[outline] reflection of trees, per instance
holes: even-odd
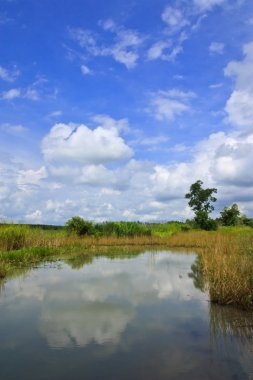
[[[202,268],[200,256],[197,256],[195,261],[192,265],[191,267],[191,271],[188,275],[189,277],[193,279],[193,281],[195,288],[199,289],[203,292],[205,288],[205,284],[204,277],[202,272]]]
[[[65,260],[65,263],[69,265],[72,269],[77,269],[77,270],[82,268],[83,266],[91,264],[93,262],[93,258],[92,256],[82,255],[78,255],[80,256],[73,257],[70,259]]]
[[[105,257],[112,260],[115,259],[129,259],[134,258],[141,254],[145,252],[146,250],[142,248],[136,248],[120,247],[122,248],[116,247],[103,247],[105,248],[100,248],[95,251],[91,251],[87,253],[83,254],[76,254],[71,257],[66,259],[65,262],[67,264],[73,269],[80,269],[86,265],[92,264],[95,257]]]

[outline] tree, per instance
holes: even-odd
[[[226,206],[224,207],[223,211],[220,212],[221,216],[221,221],[224,226],[235,226],[239,224],[240,216],[240,212],[237,204],[233,204],[230,208]]]
[[[67,231],[71,233],[75,233],[80,236],[85,235],[89,235],[93,233],[93,228],[94,230],[93,224],[92,222],[86,221],[82,218],[79,216],[75,216],[73,217],[67,221],[65,225],[66,225]]]
[[[217,199],[213,195],[213,193],[217,193],[217,188],[205,188],[207,189],[202,188],[203,182],[199,180],[192,184],[190,188],[190,192],[185,195],[185,198],[189,200],[188,204],[192,209],[195,213],[195,217],[194,220],[196,225],[201,228],[206,230],[210,230],[217,229],[217,225],[215,221],[209,218],[209,214],[214,210],[214,206],[212,205]]]

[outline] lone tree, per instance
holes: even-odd
[[[221,223],[225,226],[235,226],[239,224],[240,216],[240,212],[237,204],[233,204],[230,208],[226,206],[224,207],[223,211],[220,212],[221,216],[221,219],[220,217]]]
[[[188,204],[192,209],[195,213],[195,217],[194,219],[196,226],[206,230],[210,230],[217,229],[217,225],[215,221],[209,218],[209,214],[215,209],[212,203],[216,202],[217,199],[212,195],[217,192],[217,188],[208,188],[206,189],[202,188],[203,182],[199,180],[192,184],[190,188],[190,192],[185,195],[185,198],[189,200]]]

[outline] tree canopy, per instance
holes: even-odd
[[[214,206],[210,203],[212,202],[216,202],[216,198],[212,196],[213,193],[217,193],[217,189],[215,188],[211,188],[203,189],[202,187],[203,183],[201,180],[197,180],[196,182],[192,184],[190,188],[190,192],[185,195],[185,198],[189,199],[188,205],[192,208],[194,212],[203,211],[207,212],[208,214],[214,210]]]
[[[239,222],[240,216],[240,212],[237,204],[235,202],[230,208],[226,206],[224,207],[223,211],[220,212],[221,216],[221,221],[223,225],[228,226],[234,226],[238,224]]]
[[[189,200],[188,204],[192,209],[195,213],[195,217],[194,220],[197,227],[207,230],[213,230],[217,229],[217,223],[213,219],[209,218],[209,214],[215,209],[212,203],[216,202],[217,199],[213,196],[213,193],[217,193],[217,188],[205,188],[207,189],[202,188],[203,183],[201,180],[197,180],[196,182],[192,184],[190,188],[190,192],[185,195],[185,198]]]

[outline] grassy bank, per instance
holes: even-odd
[[[211,301],[221,304],[230,304],[245,308],[253,308],[253,230],[249,228],[224,228],[217,232],[195,231],[179,232],[183,229],[177,225],[171,224],[171,230],[168,224],[151,226],[151,235],[125,236],[115,236],[115,234],[103,236],[90,236],[80,237],[73,234],[68,234],[63,230],[50,231],[22,226],[13,225],[0,227],[0,277],[4,277],[10,271],[13,266],[28,265],[43,261],[62,257],[67,254],[76,255],[88,255],[93,251],[95,255],[99,248],[112,247],[123,247],[154,246],[190,248],[195,250],[198,254],[198,271],[203,278],[205,288],[209,293]]]
[[[207,232],[203,231],[177,234],[168,239],[168,245],[176,247],[184,247],[196,249],[199,256],[198,265],[198,270],[203,278],[205,288],[209,293],[211,301],[221,304],[230,305],[229,304],[244,308],[253,308],[253,232],[249,229],[236,229],[225,230],[217,232]]]

